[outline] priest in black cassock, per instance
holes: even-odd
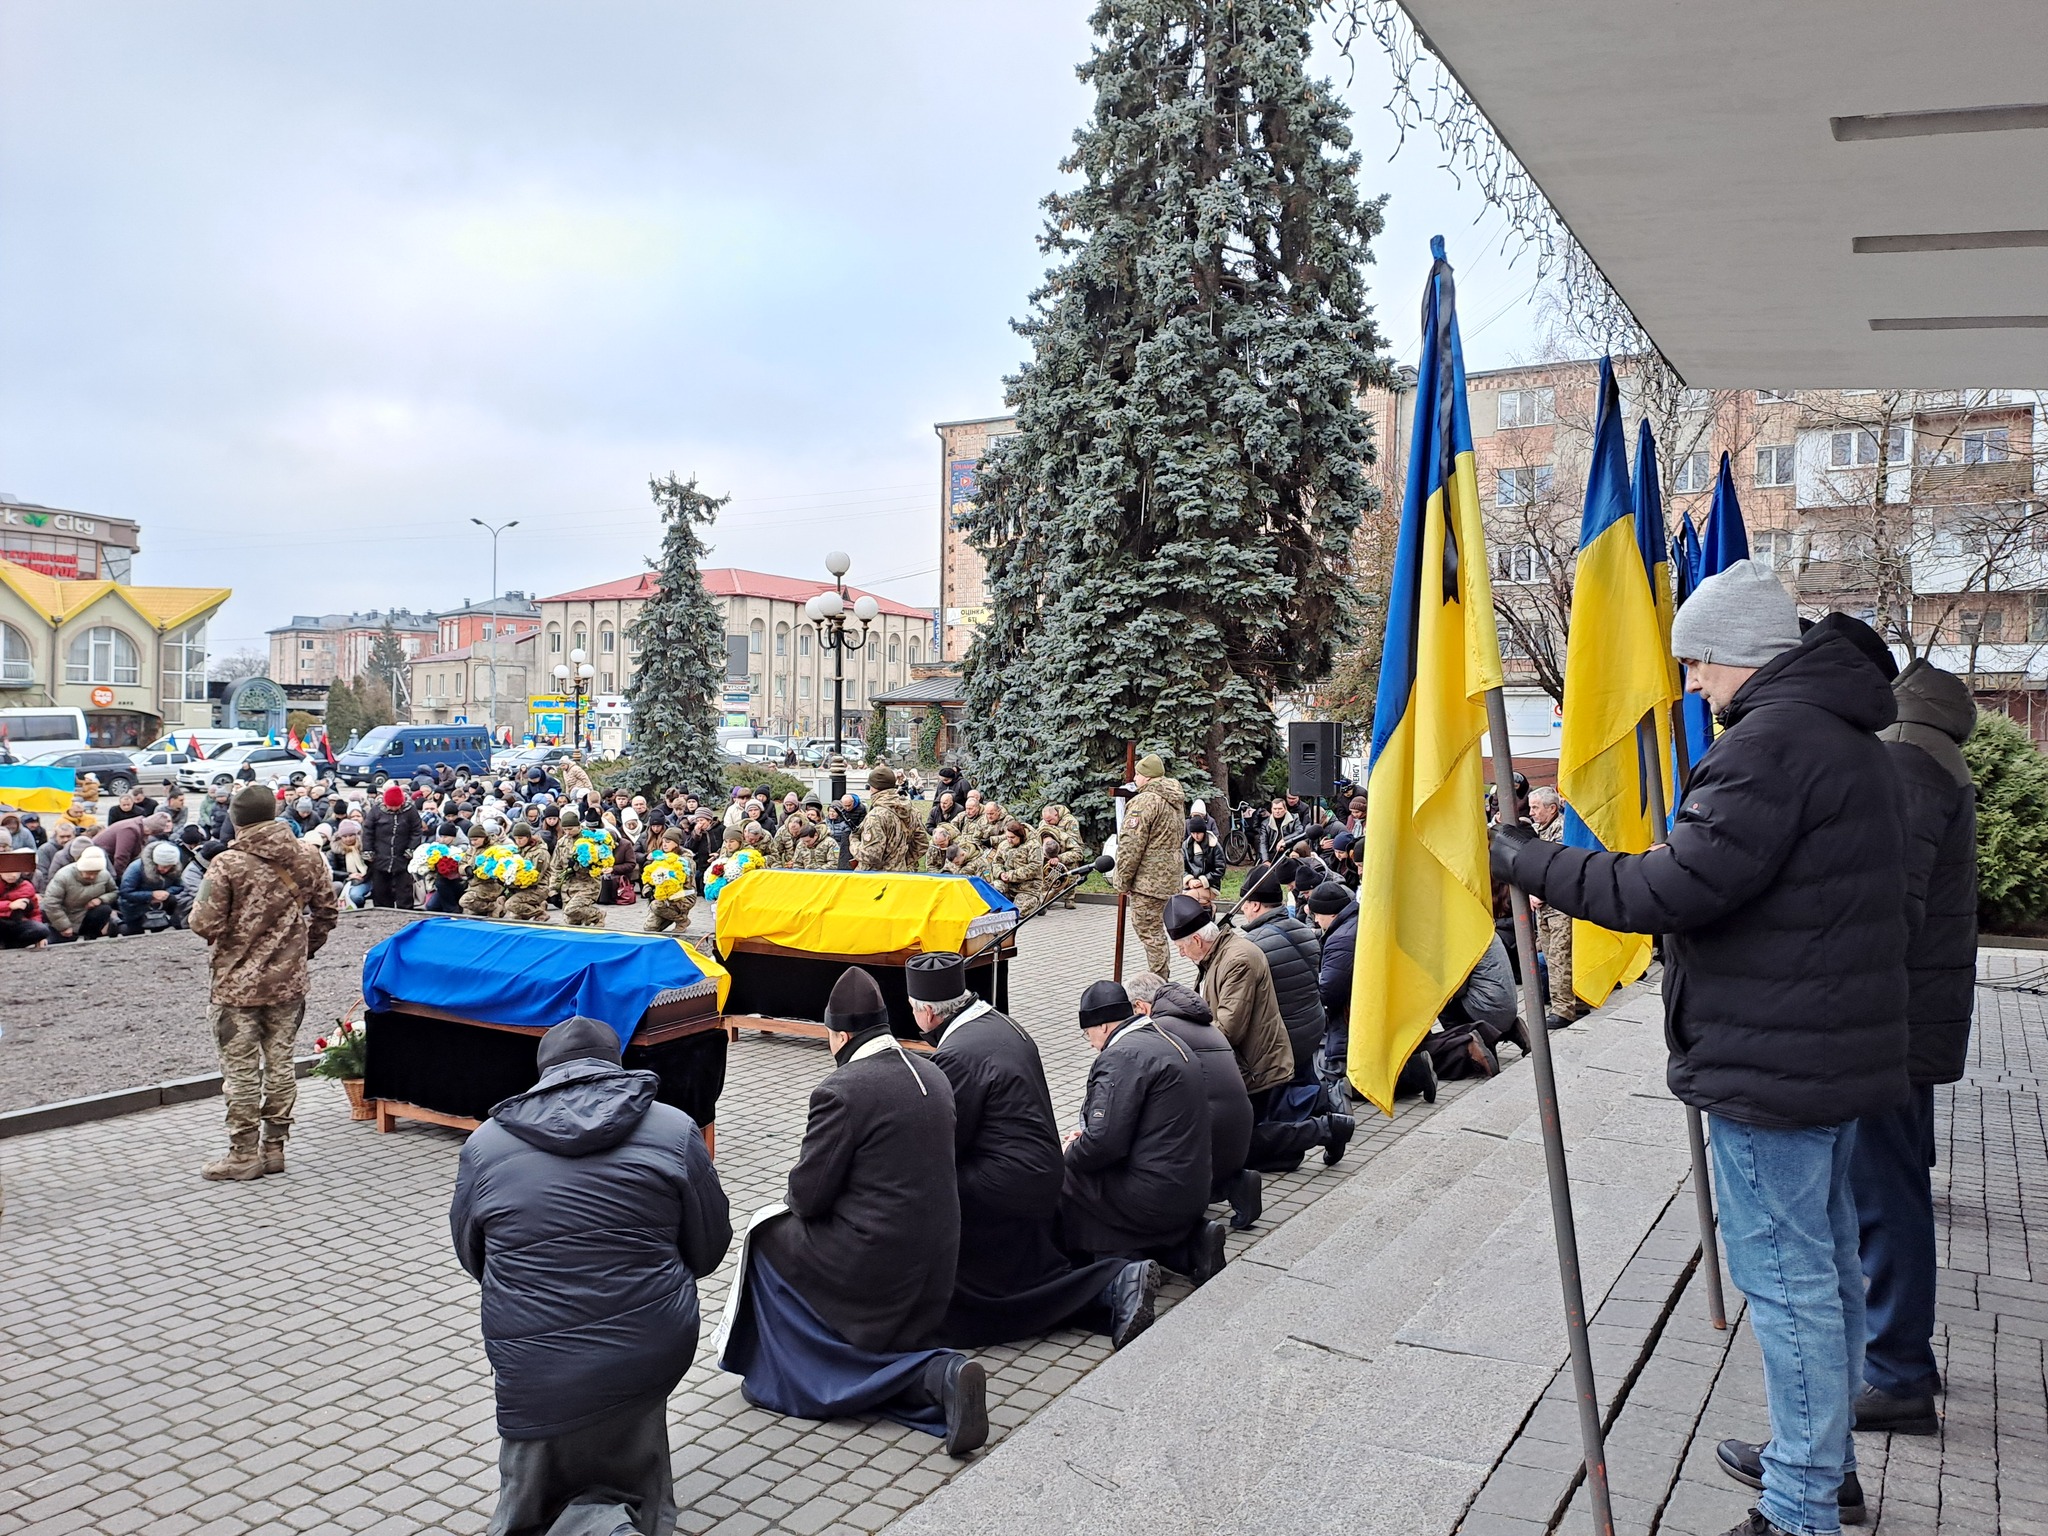
[[[891,1033],[884,998],[867,972],[849,967],[830,994],[824,1017],[836,1069],[812,1091],[802,1151],[788,1178],[786,1213],[757,1216],[749,1234],[743,1290],[718,1364],[744,1376],[743,1396],[770,1411],[818,1419],[877,1413],[944,1439],[948,1454],[963,1455],[986,1442],[985,1372],[975,1360],[938,1345],[953,1287],[961,1230],[954,1167],[954,1101],[946,1073],[906,1053]]]
[[[943,952],[915,956],[906,964],[906,984],[915,1022],[953,1088],[956,1127],[954,1148],[961,1221],[958,1269],[943,1334],[949,1343],[970,1348],[1038,1336],[1067,1325],[1105,1330],[1119,1349],[1151,1324],[1159,1279],[1156,1262],[1110,1258],[1074,1265],[1054,1238],[1065,1168],[1051,1098],[1037,1044],[1021,1026],[968,991],[963,957]]]
[[[1191,1051],[1134,1010],[1122,984],[1099,980],[1082,995],[1079,1024],[1098,1054],[1091,1067],[1080,1126],[1068,1134],[1064,1146],[1065,1176],[1059,1219],[1062,1246],[1072,1254],[1153,1258],[1201,1285],[1225,1264],[1225,1227],[1205,1218],[1211,1192],[1211,1130],[1205,1085]]]

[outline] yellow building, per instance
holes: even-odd
[[[93,744],[123,748],[148,743],[166,730],[208,727],[206,623],[231,595],[230,589],[131,585],[108,580],[71,580],[52,577],[7,560],[0,560],[0,707],[73,706],[84,712]]]

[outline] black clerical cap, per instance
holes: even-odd
[[[1246,876],[1241,893],[1241,899],[1252,900],[1268,906],[1276,906],[1283,903],[1287,887],[1292,883],[1298,867],[1296,859],[1284,857],[1268,865],[1256,867]]]
[[[1178,893],[1167,899],[1163,912],[1163,924],[1169,936],[1175,940],[1189,937],[1214,920],[1210,908],[1188,893]]]
[[[1090,985],[1083,994],[1079,1010],[1079,1025],[1084,1030],[1105,1024],[1122,1023],[1134,1016],[1127,993],[1122,985],[1114,981],[1098,981]]]
[[[536,1062],[538,1069],[544,1073],[552,1067],[567,1061],[585,1058],[599,1059],[616,1064],[622,1060],[622,1045],[618,1034],[608,1023],[578,1015],[561,1022],[545,1031],[537,1047]]]
[[[825,1009],[824,1022],[829,1029],[845,1035],[888,1026],[888,1015],[885,1002],[876,984],[866,971],[858,967],[851,967],[844,971],[832,989]]]
[[[967,992],[965,960],[960,954],[948,952],[936,952],[913,956],[905,964],[906,987],[909,999],[914,1002],[945,1003],[959,998]]]

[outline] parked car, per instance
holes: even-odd
[[[781,766],[790,744],[778,738],[754,737],[721,744],[725,756],[732,761],[763,766]]]
[[[343,751],[336,759],[335,774],[344,784],[380,787],[390,779],[409,779],[422,770],[431,770],[438,764],[476,774],[488,771],[491,757],[490,734],[486,726],[419,724],[407,723],[378,727],[361,739],[353,749]]]
[[[43,761],[44,766],[72,769],[82,777],[86,772],[95,775],[103,793],[117,796],[135,787],[139,781],[140,774],[128,752],[114,749],[89,749],[61,754]]]
[[[535,766],[540,766],[558,775],[558,765],[569,759],[575,749],[565,745],[546,745],[511,749],[493,755],[491,767],[494,771],[507,776],[516,776]]]
[[[177,782],[179,770],[202,760],[183,749],[166,749],[158,748],[135,749],[126,754],[134,766],[138,782],[148,785],[166,785]]]
[[[178,770],[178,780],[188,791],[203,792],[215,785],[233,783],[245,765],[252,770],[256,781],[272,785],[297,785],[318,777],[319,767],[303,755],[288,748],[256,743],[230,746],[203,760],[188,763]]]

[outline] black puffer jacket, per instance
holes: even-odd
[[[1820,631],[1763,667],[1739,690],[1725,714],[1726,729],[1692,771],[1668,845],[1630,856],[1530,840],[1515,855],[1513,881],[1562,911],[1620,931],[1669,935],[1664,989],[1670,1089],[1683,1103],[1737,1120],[1776,1128],[1835,1124],[1894,1107],[1906,1097],[1905,882],[1899,787],[1875,731],[1891,724],[1897,711],[1887,683],[1848,639]]]
[[[1916,1085],[1957,1082],[1965,1068],[1976,987],[1977,901],[1975,788],[1959,747],[1974,727],[1976,712],[1967,684],[1921,659],[1916,659],[1893,684],[1899,721],[1882,733],[1899,780],[1904,810],[1908,896],[1909,1076]]]
[[[1211,1011],[1195,992],[1177,983],[1168,983],[1153,999],[1150,1015],[1153,1024],[1189,1050],[1202,1076],[1209,1113],[1212,1189],[1241,1173],[1248,1154],[1253,1127],[1252,1107],[1234,1052],[1228,1040],[1214,1026]]]
[[[374,870],[396,872],[405,870],[412,854],[425,839],[420,813],[408,802],[395,812],[378,800],[371,804],[363,818],[362,852],[366,863]]]
[[[1313,1078],[1315,1055],[1327,1023],[1319,986],[1321,955],[1318,936],[1308,924],[1280,909],[1270,910],[1240,925],[1266,957],[1282,1019],[1293,1051],[1296,1082]]]
[[[449,1220],[456,1253],[465,1270],[482,1282],[482,1332],[495,1375],[498,1432],[509,1440],[542,1439],[576,1430],[633,1404],[670,1394],[692,1362],[700,1323],[696,1282],[719,1265],[732,1239],[728,1202],[697,1128],[684,1111],[656,1102],[658,1076],[580,1058],[551,1068],[534,1089],[500,1103],[463,1147]]]

